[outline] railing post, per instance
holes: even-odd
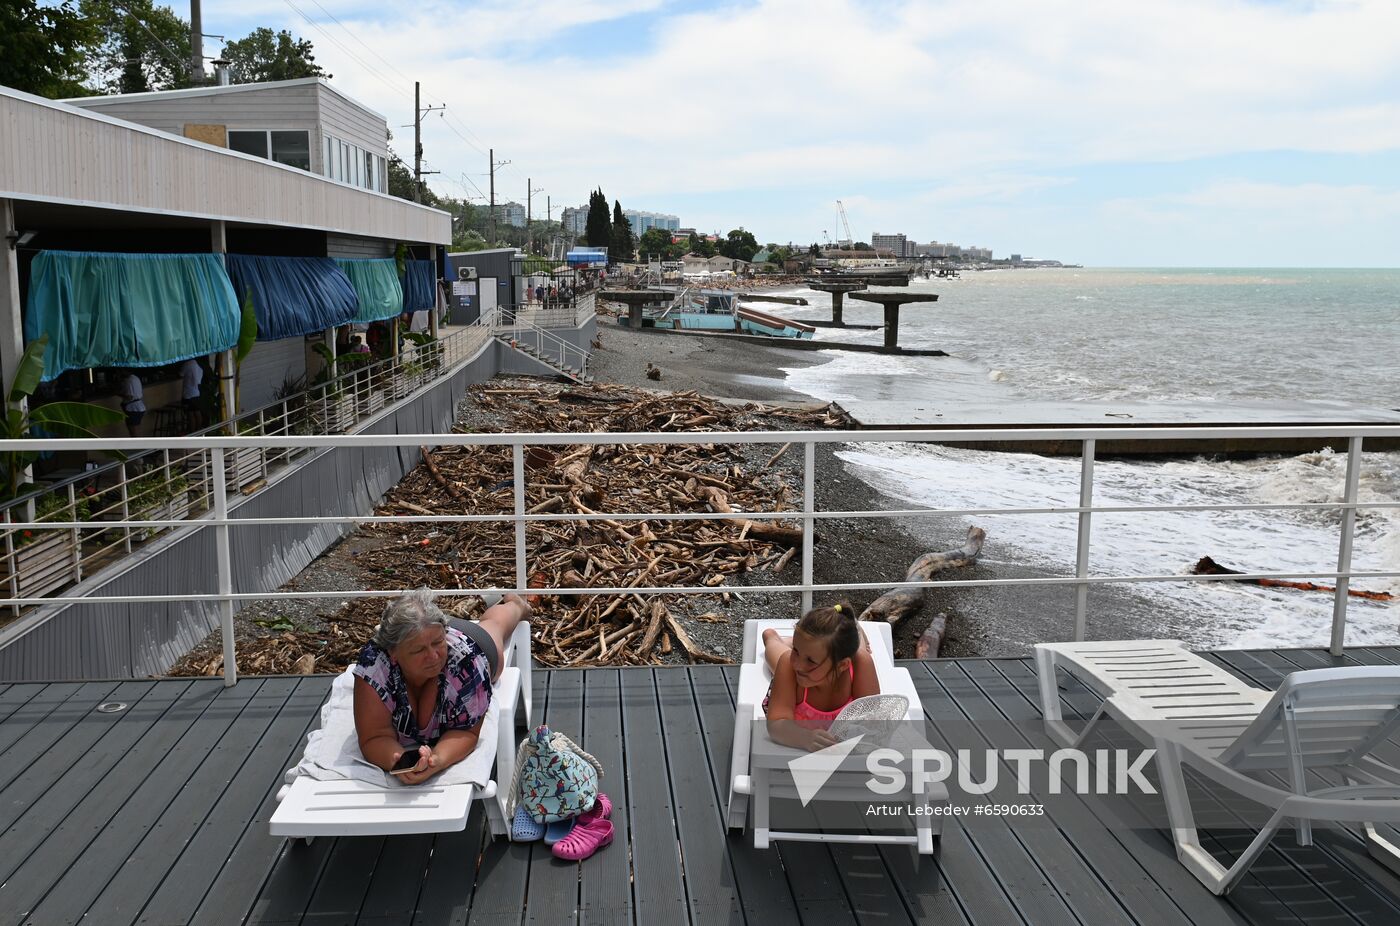
[[[1343,656],[1344,638],[1349,590],[1349,576],[1351,565],[1356,513],[1354,506],[1357,500],[1362,453],[1363,437],[1356,436],[1349,439],[1347,463],[1343,501],[1347,505],[1342,512],[1337,571],[1339,575],[1336,582],[1330,648],[1331,656]]]
[[[523,519],[525,512],[525,478],[523,445],[518,442],[512,445],[515,525],[516,584],[518,592],[523,596],[528,585],[525,523]]]
[[[1082,442],[1080,487],[1076,563],[1076,578],[1083,580],[1088,578],[1092,514],[1087,509],[1092,506],[1095,453],[1095,440],[1087,439]],[[1089,586],[1086,581],[1080,581],[1076,588],[1076,600],[1074,641],[1084,641],[1087,630],[1087,601]]]
[[[813,594],[811,587],[813,583],[814,567],[813,559],[814,551],[815,469],[815,443],[810,440],[804,442],[802,564],[802,583],[804,588],[801,594],[801,607],[804,614],[813,608]]]
[[[131,528],[126,522],[130,520],[130,500],[127,467],[125,461],[119,464],[120,505],[121,519],[124,523],[122,528],[125,552],[129,555],[132,551]]]
[[[72,553],[72,563],[74,571],[74,581],[82,581],[82,565],[81,548],[82,540],[81,529],[74,527],[72,531],[73,548]],[[67,488],[68,502],[68,510],[70,518],[75,523],[79,520],[77,514],[75,485],[70,482]]]
[[[215,547],[217,575],[217,593],[221,596],[232,595],[232,571],[228,518],[227,489],[225,478],[225,450],[221,446],[212,449],[212,464],[214,485]],[[237,682],[236,649],[233,621],[234,614],[233,601],[228,597],[222,597],[219,602],[221,632],[223,645],[224,677],[225,688],[232,686]]]

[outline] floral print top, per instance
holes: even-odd
[[[486,655],[474,641],[455,629],[447,628],[448,657],[444,672],[440,675],[435,707],[425,726],[420,729],[414,718],[411,699],[400,667],[387,652],[370,642],[365,645],[352,669],[353,674],[367,683],[389,710],[392,724],[401,745],[433,744],[448,730],[472,729],[485,717],[490,705],[492,690],[489,661]]]

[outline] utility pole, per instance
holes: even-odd
[[[509,159],[497,163],[494,159],[494,149],[488,149],[488,157],[490,168],[490,201],[489,226],[492,244],[496,241],[496,211],[494,174],[496,168],[510,164]]]
[[[532,253],[532,236],[530,227],[532,218],[532,199],[533,195],[532,182],[532,178],[527,178],[527,221],[526,225],[527,237],[526,253]]]
[[[426,174],[435,174],[439,171],[422,171],[422,161],[421,124],[423,115],[446,108],[446,104],[430,107],[423,109],[420,102],[420,83],[415,80],[414,165],[414,202],[422,203],[422,177]]]
[[[190,11],[190,35],[191,39],[190,76],[192,83],[197,86],[204,84],[204,78],[202,44],[202,16],[200,0],[191,0]]]

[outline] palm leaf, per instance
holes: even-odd
[[[104,406],[88,403],[62,401],[44,404],[30,411],[31,424],[53,430],[61,426],[80,429],[86,431],[95,428],[119,424],[125,419],[121,412]]]
[[[16,375],[9,394],[9,402],[16,403],[33,394],[41,380],[44,370],[44,356],[48,343],[48,335],[44,334],[27,345],[17,366]]]
[[[239,338],[235,350],[235,364],[241,364],[253,348],[257,337],[257,322],[251,289],[245,296],[241,311]]]

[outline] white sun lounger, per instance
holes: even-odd
[[[762,633],[770,627],[790,637],[796,622],[792,620],[746,620],[732,751],[727,821],[729,829],[743,829],[752,811],[755,848],[767,848],[771,839],[838,842],[915,844],[920,854],[933,854],[935,836],[941,832],[941,817],[916,816],[914,835],[834,834],[772,830],[769,825],[769,805],[772,798],[797,798],[797,791],[785,762],[808,754],[771,742],[762,723],[762,702],[772,682],[762,647]],[[910,701],[906,722],[922,736],[924,721],[923,709],[908,670],[894,666],[890,625],[880,622],[861,622],[860,626],[869,642],[882,694],[901,694]],[[887,798],[876,798],[865,784],[870,774],[857,762],[859,770],[837,771],[820,791],[820,800],[872,801],[897,799],[908,804],[947,802],[947,790],[941,783],[929,784],[926,793],[914,796],[912,775],[905,793]]]
[[[1400,824],[1400,769],[1379,760],[1372,752],[1400,729],[1400,666],[1363,666],[1300,671],[1289,674],[1276,692],[1257,688],[1185,648],[1180,641],[1148,640],[1037,645],[1036,654],[1041,705],[1048,734],[1065,747],[1079,746],[1104,716],[1111,718],[1157,751],[1155,758],[1179,860],[1217,895],[1233,888],[1288,818],[1297,821],[1298,844],[1311,845],[1310,822],[1363,823],[1368,851],[1378,860],[1400,874],[1400,849],[1376,831],[1375,823]],[[1271,810],[1272,815],[1242,855],[1228,868],[1200,845],[1184,776],[1186,765],[1213,782]],[[1105,700],[1083,730],[1076,734],[1063,720],[1056,672],[1065,670]],[[1309,788],[1308,771],[1328,771],[1343,778],[1343,786]],[[1285,788],[1254,776],[1274,772],[1289,782]]]
[[[435,784],[437,777],[415,787],[392,784],[387,787],[359,779],[321,780],[302,774],[293,781],[270,820],[270,835],[310,839],[316,836],[353,836],[448,832],[464,830],[473,800],[483,801],[492,833],[496,838],[508,834],[507,791],[514,776],[517,706],[523,702],[526,726],[530,724],[530,630],[528,622],[520,622],[504,655],[506,664],[494,686],[490,710],[495,714],[495,736],[490,742],[483,736],[472,755],[485,754],[486,762],[494,752],[494,776],[481,787],[469,783]]]

